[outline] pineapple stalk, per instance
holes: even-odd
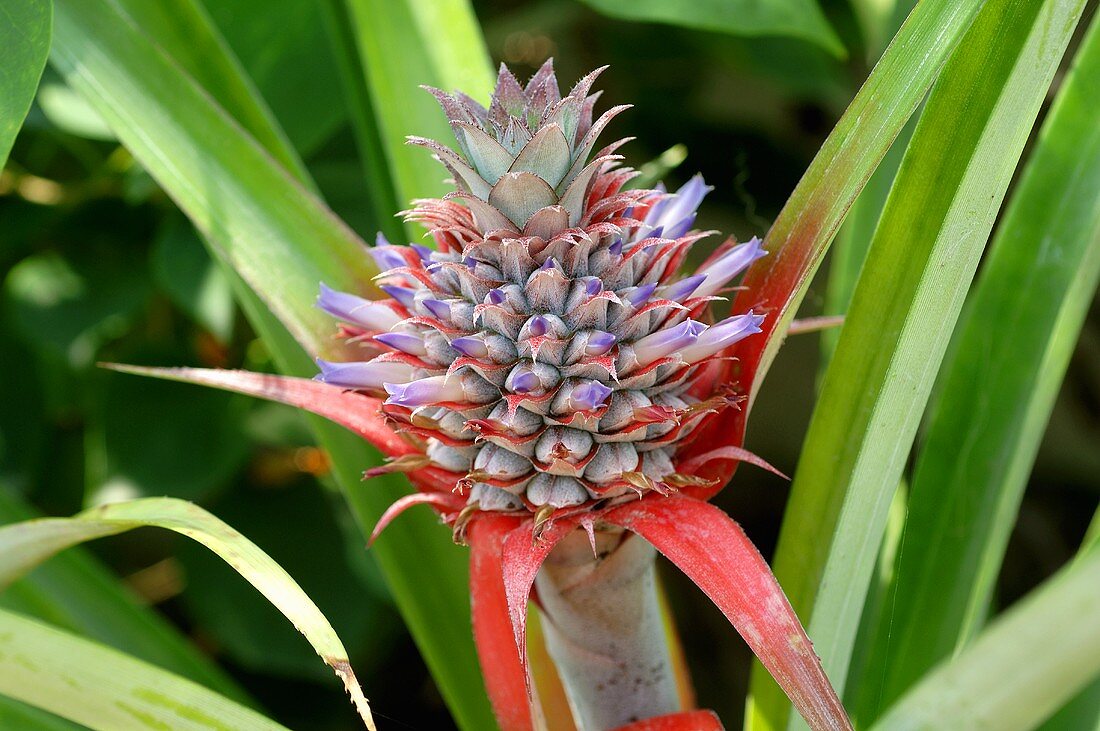
[[[642,539],[619,528],[594,532],[595,554],[585,531],[574,531],[555,547],[535,579],[547,648],[562,678],[579,731],[605,731],[634,721],[681,711],[677,684],[658,599],[655,572],[655,549]]]

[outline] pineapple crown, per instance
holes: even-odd
[[[384,416],[420,450],[367,473],[402,470],[455,489],[436,501],[461,538],[465,523],[480,511],[532,512],[538,525],[553,517],[700,483],[677,469],[677,454],[703,416],[736,403],[737,393],[715,387],[705,372],[732,344],[759,331],[763,316],[749,312],[707,324],[709,305],[736,275],[765,253],[758,238],[739,245],[727,240],[692,276],[678,274],[691,245],[713,232],[692,231],[697,207],[711,188],[697,175],[676,192],[624,188],[637,173],[619,166],[618,141],[589,159],[600,131],[626,106],[613,107],[592,123],[596,95],[589,92],[601,68],[584,77],[563,99],[549,60],[524,87],[503,65],[488,109],[466,96],[431,89],[447,115],[458,143],[458,152],[430,140],[410,138],[411,143],[428,147],[453,176],[457,190],[442,199],[418,200],[404,216],[427,226],[437,246],[393,246],[381,236],[370,252],[383,271],[378,278],[389,299],[372,301],[323,287],[317,305],[343,322],[342,335],[364,354],[360,361],[337,363],[320,361],[319,380],[381,397]]]

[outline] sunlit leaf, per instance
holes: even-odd
[[[842,686],[890,505],[936,373],[978,261],[1029,132],[1084,3],[1019,3],[1014,0],[989,0],[959,46],[929,98],[880,221],[806,437],[775,561],[776,574],[804,621],[834,685]],[[782,712],[769,706],[773,727]]]
[[[193,504],[170,498],[148,498],[140,500],[106,505],[86,511],[71,518],[45,518],[18,523],[0,528],[0,588],[64,548],[93,539],[120,533],[139,527],[154,526],[174,531],[194,539],[222,557],[285,615],[306,638],[318,654],[340,677],[367,726],[374,728],[369,708],[349,663],[346,650],[323,614],[287,573],[250,541],[214,516]]]
[[[42,619],[59,628],[74,632],[103,643],[176,674],[186,677],[237,701],[249,703],[247,696],[230,677],[164,618],[142,603],[84,548],[77,547],[55,556],[0,592],[0,607]],[[0,487],[0,523],[5,525],[38,517],[34,511],[5,487]]]
[[[160,51],[157,45],[107,0],[61,0],[56,4],[55,40],[52,61],[69,85],[87,97],[124,143],[224,256],[302,343],[318,351],[325,349],[332,322],[313,306],[311,295],[321,281],[350,290],[367,291],[374,268],[362,252],[360,240],[315,198],[189,76]]]
[[[876,670],[861,689],[870,708],[890,703],[940,660],[950,656],[980,630],[1034,459],[1077,337],[1100,280],[1100,126],[1095,123],[1100,104],[1100,25],[1095,22],[1045,123],[1032,156],[987,255],[944,368],[913,477],[906,529],[891,591],[893,609],[878,629]]]
[[[872,727],[874,731],[930,731],[947,728],[986,728],[1001,731],[1024,731],[1035,727],[1100,672],[1100,585],[1100,552],[1094,552],[1063,570],[999,618],[962,652],[932,671],[905,695]]]
[[[246,729],[258,731],[287,731],[283,726],[200,685],[109,648],[8,611],[0,609],[0,693],[54,713],[100,731],[134,728],[154,728],[184,731],[226,731],[230,729]]]

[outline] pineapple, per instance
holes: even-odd
[[[424,456],[392,462],[389,469],[439,469],[449,474],[466,507],[451,518],[460,539],[466,522],[480,511],[534,513],[538,525],[560,516],[692,484],[693,477],[676,473],[676,453],[701,417],[732,402],[730,394],[693,397],[705,365],[737,341],[758,332],[763,316],[749,312],[706,325],[706,307],[736,275],[764,253],[759,240],[725,245],[697,272],[683,278],[678,271],[690,247],[709,233],[692,230],[697,208],[710,189],[698,175],[676,192],[624,188],[638,173],[621,165],[620,140],[593,154],[599,133],[627,106],[616,106],[592,121],[597,94],[589,93],[602,68],[582,78],[563,99],[550,60],[523,87],[503,65],[488,110],[466,96],[432,89],[454,131],[458,151],[416,136],[410,142],[430,149],[451,175],[457,190],[441,200],[418,200],[404,216],[429,228],[437,247],[391,245],[381,237],[371,252],[382,270],[379,280],[389,300],[370,301],[323,287],[317,305],[343,322],[343,334],[363,346],[363,361],[339,363],[320,361],[319,381],[384,397],[383,410],[396,429],[420,438]]]

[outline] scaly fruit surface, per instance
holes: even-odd
[[[560,510],[577,510],[651,492],[668,493],[693,481],[676,470],[676,454],[699,418],[737,400],[732,390],[694,397],[703,367],[736,341],[758,332],[763,316],[748,312],[707,325],[707,305],[747,266],[765,253],[757,239],[738,245],[728,242],[695,273],[683,277],[679,270],[691,246],[710,233],[692,230],[697,208],[710,189],[698,175],[675,193],[623,187],[638,173],[620,165],[619,140],[591,156],[599,133],[624,106],[612,108],[593,122],[595,70],[562,97],[549,61],[524,88],[504,66],[488,110],[467,97],[434,90],[456,136],[458,152],[420,137],[409,141],[429,148],[451,174],[458,190],[442,200],[418,200],[405,217],[428,227],[438,247],[391,245],[382,238],[370,251],[383,271],[378,279],[389,300],[372,301],[322,288],[318,305],[344,322],[342,334],[363,349],[364,360],[340,363],[320,362],[324,382],[384,397],[383,410],[393,425],[422,444],[423,455],[392,462],[389,469],[438,468],[449,472],[466,504],[456,530],[476,511],[535,512],[542,522]]]

